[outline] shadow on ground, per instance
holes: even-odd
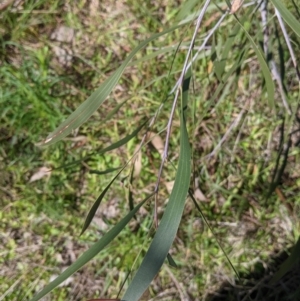
[[[273,256],[267,264],[267,266],[257,265],[252,273],[244,275],[241,275],[241,280],[233,284],[228,282],[223,284],[219,290],[210,294],[205,301],[281,301],[293,301],[300,300],[300,266],[299,262],[293,265],[291,270],[287,273],[275,284],[269,284],[274,274],[288,257],[288,253],[284,251],[285,252],[279,252]]]

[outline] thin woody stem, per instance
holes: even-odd
[[[160,167],[158,174],[157,181],[155,188],[156,195],[158,194],[160,181],[164,164],[167,159],[168,155],[170,135],[171,135],[172,123],[177,103],[179,95],[188,66],[192,51],[194,46],[198,31],[206,10],[211,1],[212,0],[206,0],[206,1],[197,19],[196,25],[187,54],[185,60],[181,74],[178,81],[176,85],[176,91],[171,110],[169,120],[167,126],[167,131],[165,145]],[[155,213],[154,211],[155,224],[158,225],[157,214],[157,204],[155,206]],[[156,199],[156,204],[157,202],[157,197]]]

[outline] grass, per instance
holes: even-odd
[[[134,131],[144,116],[151,117],[172,87],[178,75],[173,73],[168,77],[175,51],[167,52],[151,60],[146,59],[163,46],[176,46],[183,38],[183,46],[188,44],[193,27],[187,27],[185,32],[178,30],[162,39],[152,43],[137,55],[138,62],[127,69],[116,88],[103,105],[86,123],[66,139],[50,147],[42,148],[36,145],[51,132],[116,69],[138,42],[170,25],[178,9],[174,3],[159,4],[148,1],[143,7],[132,1],[117,4],[82,1],[68,4],[55,0],[46,2],[27,1],[16,7],[9,7],[2,12],[1,21],[0,79],[2,84],[0,103],[0,158],[1,240],[4,246],[0,257],[0,300],[27,300],[70,264],[128,212],[128,190],[132,189],[134,201],[138,202],[153,191],[160,164],[160,154],[151,142],[143,148],[141,172],[132,186],[128,179],[131,170],[126,169],[108,192],[90,228],[83,235],[79,236],[86,214],[96,199],[115,174],[97,175],[89,170],[101,171],[122,166],[132,155],[141,138],[141,134],[126,145],[105,155],[95,152],[90,160],[68,166],[97,149],[106,147]],[[178,270],[165,266],[153,282],[147,299],[164,300],[182,300],[188,296],[193,300],[203,300],[208,293],[217,289],[226,277],[231,279],[235,276],[216,240],[221,243],[232,263],[241,274],[256,270],[259,264],[264,264],[272,253],[289,247],[299,235],[298,211],[299,175],[299,150],[295,146],[290,152],[283,179],[279,187],[283,197],[274,193],[267,199],[269,186],[279,147],[281,119],[267,105],[266,89],[261,87],[262,76],[253,50],[246,50],[241,66],[233,73],[217,98],[209,104],[207,100],[212,98],[219,83],[215,71],[217,59],[222,63],[222,44],[226,42],[228,29],[232,30],[236,24],[234,17],[226,19],[213,38],[207,53],[194,63],[191,99],[192,104],[188,129],[193,148],[193,173],[205,198],[201,202],[202,212],[214,229],[215,236],[206,226],[191,201],[187,201],[180,228],[170,253],[176,261]],[[146,206],[122,233],[90,263],[71,277],[72,281],[54,290],[44,300],[85,300],[102,296],[116,297],[131,269],[136,270],[146,252],[154,231],[152,218],[153,210],[151,204]],[[165,166],[159,198],[160,215],[169,196],[166,185],[175,179],[175,171],[172,163],[177,164],[179,145],[179,113],[176,111],[170,143],[169,163]],[[165,130],[172,99],[166,102],[152,130],[165,140]],[[57,42],[50,36],[60,24],[75,29],[71,42]],[[286,79],[291,99],[298,99],[298,83],[293,81],[289,64]],[[30,178],[41,167],[53,168],[51,175],[30,183]],[[200,44],[218,10],[211,9],[205,20],[206,27],[196,41]],[[186,50],[178,49],[172,70],[181,70]],[[240,56],[240,51],[232,51],[226,61],[225,72],[229,71]],[[61,47],[73,60],[59,60],[54,47]],[[245,36],[241,31],[232,48],[236,50],[247,41]],[[103,121],[115,106],[124,102],[114,118],[104,123]],[[241,121],[225,135],[237,118]],[[283,105],[278,101],[275,106],[282,111]],[[292,206],[292,213],[287,210],[289,202]],[[255,26],[250,30],[255,37]],[[217,52],[211,54],[214,44]],[[219,148],[222,137],[226,138]],[[300,42],[293,36],[295,44]]]

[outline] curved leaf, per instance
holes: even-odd
[[[137,301],[143,294],[155,276],[159,271],[168,254],[170,248],[175,238],[181,219],[188,190],[189,189],[191,170],[190,162],[191,158],[191,153],[186,126],[185,121],[185,113],[190,77],[187,77],[183,85],[183,89],[181,110],[180,119],[180,152],[178,168],[175,179],[174,187],[171,193],[169,201],[156,233],[140,267],[134,277],[123,298],[122,299],[129,301]]]
[[[87,216],[85,221],[81,232],[80,235],[82,235],[89,226],[96,213],[97,210],[100,205],[103,198],[110,187],[114,182],[126,166],[127,165],[125,165],[110,182],[105,188],[97,199],[94,203]]]
[[[136,129],[130,134],[126,136],[118,141],[105,148],[101,150],[102,149],[97,150],[98,154],[102,154],[109,151],[116,149],[130,141],[132,138],[136,137],[136,136],[145,125],[146,124],[148,120],[146,120]]]
[[[149,38],[142,42],[133,50],[119,68],[115,71],[113,75],[108,78],[74,111],[56,130],[49,135],[41,145],[49,145],[59,141],[65,137],[78,127],[82,125],[85,121],[89,119],[91,115],[95,112],[104,101],[114,88],[118,82],[125,69],[131,60],[139,50],[143,49],[148,43],[184,25],[180,24],[172,27],[162,32],[153,35]]]
[[[91,158],[94,154],[100,155],[112,150],[116,149],[123,145],[124,145],[136,136],[145,125],[146,124],[148,120],[147,120],[144,122],[136,129],[131,133],[123,138],[115,142],[103,149],[100,147],[96,149],[82,158],[78,160],[60,166],[56,168],[51,169],[53,170],[56,170],[69,167],[82,162]]]

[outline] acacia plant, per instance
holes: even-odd
[[[225,5],[218,4],[211,0],[199,1],[190,0],[183,4],[175,25],[151,36],[136,47],[114,73],[108,78],[53,132],[40,145],[47,146],[60,141],[85,122],[104,102],[117,84],[127,66],[136,64],[140,61],[135,59],[135,55],[150,43],[177,30],[184,32],[192,27],[192,33],[187,43],[186,38],[178,43],[177,49],[169,48],[177,59],[176,55],[179,50],[186,49],[185,59],[179,72],[170,69],[169,76],[170,82],[175,74],[177,78],[168,94],[163,98],[154,115],[147,119],[132,133],[101,151],[102,155],[125,144],[142,132],[142,138],[135,154],[115,175],[97,199],[88,213],[81,234],[88,228],[104,196],[125,168],[132,168],[137,155],[149,141],[149,134],[161,111],[170,108],[168,121],[166,120],[164,148],[162,152],[160,167],[154,191],[138,204],[131,203],[131,210],[112,228],[60,275],[30,300],[38,301],[91,260],[117,236],[146,203],[157,207],[156,198],[160,192],[161,174],[168,160],[169,146],[174,120],[178,115],[180,126],[180,144],[178,161],[174,162],[176,173],[174,184],[161,218],[154,214],[156,229],[154,237],[142,262],[122,297],[122,300],[138,301],[168,257],[170,265],[175,263],[169,253],[179,227],[187,198],[193,201],[195,208],[205,221],[200,205],[195,200],[192,187],[193,169],[193,138],[188,129],[193,128],[193,101],[190,93],[195,90],[191,83],[198,81],[193,75],[193,68],[196,68],[197,61],[204,56],[210,57],[212,78],[211,83],[214,87],[214,93],[207,96],[205,105],[199,115],[203,117],[214,109],[228,94],[234,84],[238,83],[243,69],[247,68],[246,60],[249,56],[256,61],[260,69],[253,85],[249,84],[249,93],[259,102],[264,102],[275,117],[278,112],[285,117],[288,132],[283,137],[285,144],[290,138],[289,133],[293,123],[300,91],[294,92],[290,91],[286,81],[300,82],[300,75],[294,48],[299,52],[300,23],[290,11],[295,11],[300,16],[298,8],[293,1],[265,0],[245,3],[241,0],[234,0],[232,4],[227,0]],[[240,113],[211,153],[203,158],[203,162],[210,159],[224,143],[228,137],[239,127],[241,119],[249,108],[246,101]],[[290,72],[289,78],[283,78],[276,61],[283,54],[275,52],[273,45],[277,39],[283,40],[287,50],[284,54],[287,59],[283,61]],[[212,21],[210,30],[203,32],[203,24],[208,10],[215,11],[218,17]],[[270,187],[270,193],[275,189],[282,172],[278,165]],[[226,40],[216,39],[217,33],[225,26],[227,34]],[[269,36],[275,27],[281,32],[277,35]],[[230,27],[225,21],[233,17],[234,25]],[[153,54],[142,58],[144,60],[156,59]],[[155,55],[161,55],[163,49],[158,49]],[[131,177],[131,185],[135,185]],[[172,105],[166,106],[171,101]]]

